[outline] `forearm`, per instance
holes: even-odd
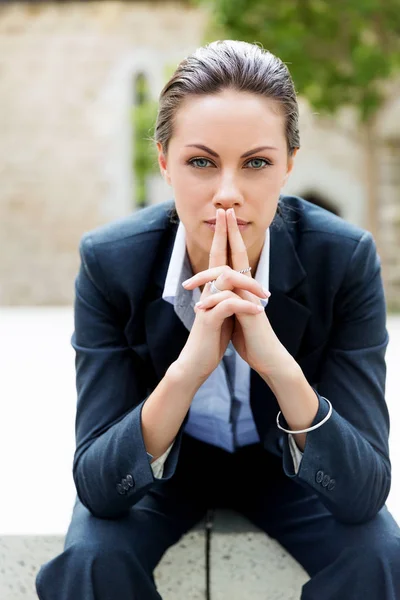
[[[140,500],[154,482],[154,475],[145,450],[154,455],[154,460],[160,456],[176,438],[197,388],[202,382],[194,384],[194,378],[189,379],[189,372],[184,376],[181,368],[170,368],[152,394],[126,414],[124,418],[116,422],[101,435],[92,441],[83,452],[75,453],[73,471],[74,480],[79,497],[84,505],[96,516],[102,518],[118,518],[126,514],[130,507]],[[176,465],[178,449],[177,448],[163,477],[172,477]]]
[[[174,440],[184,420],[194,396],[203,382],[193,377],[176,361],[169,368],[163,378],[144,404],[141,415],[142,433],[146,449],[153,457],[153,461],[164,453]]]
[[[319,402],[317,397],[314,391],[306,379],[300,367],[294,359],[289,356],[286,364],[278,374],[278,372],[273,375],[265,373],[259,373],[275,395],[283,415],[290,430],[301,430],[310,427],[318,410]],[[304,451],[306,441],[307,433],[292,434],[301,451]]]
[[[389,458],[381,453],[354,427],[333,409],[331,417],[320,427],[306,434],[294,434],[293,436],[300,449],[304,452],[298,472],[294,470],[287,439],[283,449],[283,464],[286,475],[307,484],[320,496],[321,500],[338,520],[349,523],[364,522],[375,516],[383,505],[389,492],[391,479]],[[286,376],[266,376],[265,380],[275,394],[289,429],[304,429],[321,421],[326,415],[328,410],[326,401],[310,387],[303,374],[296,376],[296,369],[292,370],[287,366]],[[317,408],[312,408],[315,397]]]

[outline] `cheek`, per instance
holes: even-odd
[[[179,183],[179,192],[181,197],[189,198],[192,205],[199,206],[201,202],[205,202],[209,198],[213,191],[213,186],[204,177],[203,179],[199,178],[195,179],[189,176],[185,176]]]
[[[277,168],[270,171],[265,179],[266,190],[270,190],[273,194],[276,189],[280,189],[282,187],[284,179],[286,172],[286,170],[282,168]]]
[[[277,209],[279,198],[279,189],[275,189],[273,190],[266,190],[266,193],[264,193],[262,199],[257,202],[254,213],[256,216],[255,220],[256,226],[258,231],[265,231],[271,224],[275,216]]]
[[[193,185],[193,181],[187,181],[191,178],[182,178],[178,181],[175,181],[173,186],[173,192],[178,213],[184,215],[189,221],[198,218],[198,215],[204,213],[204,206],[207,201],[208,196],[203,186],[197,185]]]

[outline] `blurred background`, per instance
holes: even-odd
[[[77,245],[83,232],[103,223],[125,215],[145,205],[171,198],[171,191],[159,174],[153,146],[146,138],[152,134],[159,92],[181,59],[208,40],[230,38],[256,42],[280,56],[288,64],[301,97],[301,150],[286,190],[309,199],[372,231],[380,247],[389,310],[400,309],[400,254],[398,250],[400,231],[400,81],[399,72],[400,0],[306,1],[228,0],[173,2],[165,1],[135,2],[0,2],[0,240],[0,304],[4,306],[68,305],[73,300],[73,282],[78,266]]]
[[[394,481],[389,507],[400,506],[399,474],[395,457],[400,448],[396,443],[396,402],[400,381],[395,363],[400,349],[400,65],[400,0],[320,0],[294,1],[241,0],[26,2],[0,1],[0,353],[2,373],[0,380],[0,452],[3,489],[0,516],[0,535],[65,533],[75,492],[71,473],[74,445],[75,389],[73,355],[69,340],[73,330],[74,280],[79,266],[78,243],[84,231],[172,197],[158,170],[155,149],[151,142],[159,92],[180,61],[199,46],[216,39],[232,38],[255,42],[281,57],[289,65],[300,99],[301,150],[284,192],[297,194],[372,232],[380,254],[389,317],[388,400],[392,418],[391,438]]]

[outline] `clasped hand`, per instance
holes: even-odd
[[[182,284],[188,290],[205,285],[200,303],[196,305],[196,311],[212,311],[224,303],[224,310],[229,307],[233,320],[230,338],[234,347],[243,360],[247,362],[251,368],[264,375],[272,374],[281,367],[282,359],[287,359],[287,352],[274,333],[265,312],[260,302],[260,298],[268,298],[270,294],[265,292],[260,284],[252,278],[250,272],[243,274],[238,272],[250,266],[246,247],[236,220],[233,208],[228,210],[218,209],[216,215],[216,226],[210,254],[209,266],[207,270],[198,273]],[[211,294],[208,283],[215,279],[215,284],[220,292]],[[230,251],[232,266],[227,265],[228,243]]]

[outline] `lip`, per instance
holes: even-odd
[[[242,225],[244,226],[249,224],[251,222],[247,222],[243,220],[236,218],[238,225]],[[205,223],[215,225],[216,223],[216,218],[205,221]]]
[[[238,223],[238,229],[241,231],[243,231],[247,229],[250,225],[250,222],[246,223],[242,222],[244,223]],[[216,226],[215,222],[210,221],[212,222],[205,221],[204,223],[213,231],[215,232],[216,228]]]

